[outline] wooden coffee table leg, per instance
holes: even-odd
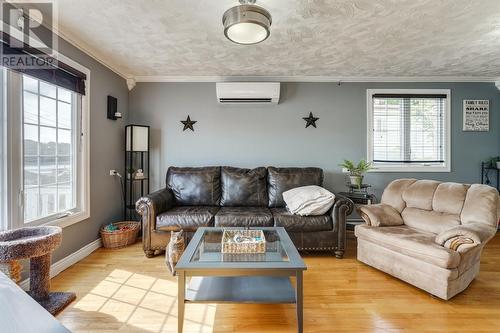
[[[303,331],[303,272],[301,271],[297,271],[296,274],[296,300],[297,322],[297,331],[298,333],[302,333]]]
[[[183,331],[184,314],[185,302],[185,272],[183,271],[179,271],[177,272],[178,278],[178,333],[182,333]]]

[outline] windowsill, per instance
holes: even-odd
[[[407,172],[416,173],[446,173],[451,172],[451,166],[392,166],[394,167],[386,166],[381,166],[373,165],[374,169],[367,171],[373,173],[385,173],[396,172],[403,173]]]
[[[61,218],[56,218],[43,223],[39,224],[34,223],[33,226],[58,226],[62,228],[64,228],[72,225],[82,221],[88,219],[90,216],[89,212],[80,212]],[[30,223],[26,223],[25,226],[31,226]]]

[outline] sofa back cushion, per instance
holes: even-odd
[[[470,185],[456,183],[427,180],[399,179],[389,184],[382,197],[382,203],[388,204],[400,211],[405,225],[437,234],[458,225],[476,222],[496,226],[497,221],[498,191],[490,186],[478,184]]]
[[[284,207],[285,203],[283,199],[282,193],[293,188],[304,186],[313,185],[322,186],[323,180],[323,170],[319,168],[307,167],[309,168],[284,168],[268,167],[268,192],[269,200],[268,207]]]
[[[499,200],[499,195],[497,190],[491,186],[480,184],[474,184],[468,189],[461,215],[462,224],[474,223],[476,222],[485,224],[496,227],[498,222],[498,216],[497,216]]]
[[[170,167],[167,173],[167,177],[166,181],[168,189],[172,191],[178,205],[188,206],[199,205],[214,206],[219,204],[221,194],[220,175],[220,167],[201,167],[197,168],[187,167]]]
[[[388,184],[383,193],[381,199],[381,203],[389,205],[396,209],[400,214],[406,206],[406,204],[402,197],[403,192],[412,184],[418,180],[414,179],[397,179]]]
[[[220,205],[223,206],[256,206],[266,207],[268,202],[266,183],[267,171],[265,167],[260,167],[253,169],[248,169],[229,167],[221,167],[221,183],[222,193]]]
[[[431,210],[427,210],[416,208],[410,207],[406,207],[401,214],[405,225],[417,229],[437,234],[441,232],[457,226],[461,224],[460,215],[443,213]]]
[[[430,180],[418,180],[406,188],[403,193],[402,197],[405,202],[407,207],[415,208],[429,211],[433,209],[432,204],[434,193],[436,189],[440,183],[438,181]]]
[[[434,193],[432,204],[432,209],[438,212],[452,214],[459,216],[461,214],[467,193],[470,187],[470,185],[456,183],[446,182],[439,184]]]

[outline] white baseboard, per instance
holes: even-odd
[[[66,269],[75,264],[79,261],[83,259],[102,246],[102,242],[100,238],[83,247],[77,251],[62,259],[52,264],[50,270],[50,278],[54,277]],[[24,290],[29,290],[29,277],[18,284]]]

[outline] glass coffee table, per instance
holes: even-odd
[[[185,303],[195,302],[202,303],[262,303],[266,304],[287,303],[295,303],[297,315],[297,329],[298,333],[303,333],[303,272],[307,268],[284,228],[278,227],[262,227],[250,229],[263,230],[266,241],[266,252],[261,254],[221,254],[221,243],[223,231],[229,229],[233,230],[242,228],[214,228],[204,227],[197,230],[175,268],[178,275],[178,333],[182,332],[183,327]],[[290,277],[296,277],[295,289],[291,284]],[[188,287],[186,289],[186,279],[191,276]]]

